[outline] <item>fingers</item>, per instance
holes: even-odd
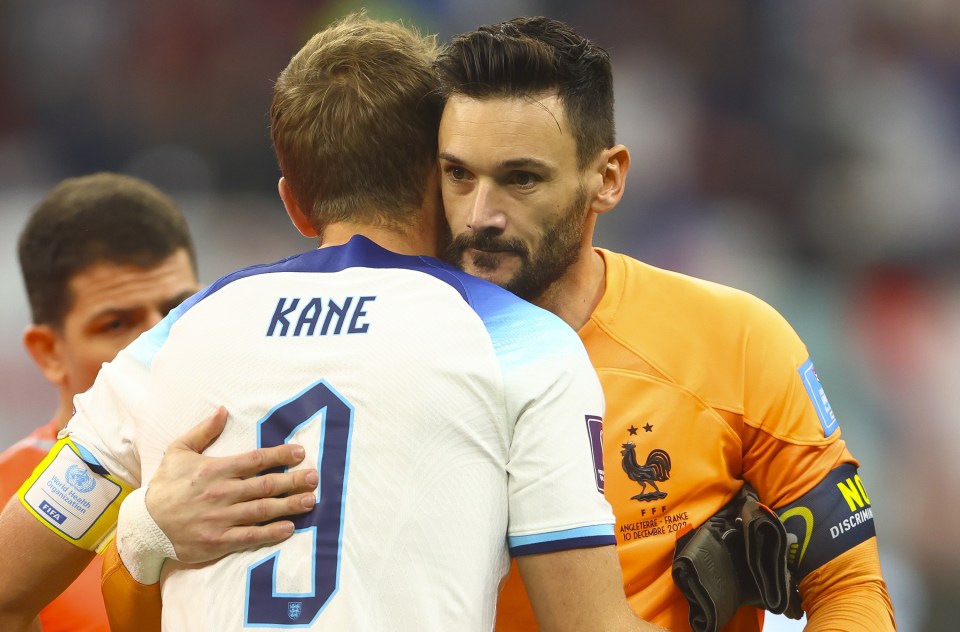
[[[289,521],[279,521],[260,526],[244,527],[236,527],[231,529],[226,533],[221,544],[224,550],[223,554],[229,553],[252,547],[275,544],[284,541],[294,533],[294,524]]]
[[[214,531],[210,531],[207,536],[198,538],[199,545],[177,548],[178,559],[183,562],[191,564],[205,562],[218,559],[228,554],[253,547],[275,544],[284,541],[294,533],[294,523],[289,520],[281,520],[262,525],[248,526],[235,526]]]
[[[219,457],[219,464],[224,476],[236,478],[248,478],[267,470],[275,468],[292,467],[301,463],[305,455],[303,447],[295,444],[285,444],[268,448],[263,448],[228,457]]]
[[[230,528],[224,536],[225,539],[231,539],[236,536],[236,530],[249,526],[266,527],[290,521],[278,519],[303,514],[309,512],[315,507],[316,498],[313,492],[306,492],[279,498],[263,498],[236,504],[228,508],[224,514],[224,520],[235,526]],[[270,530],[275,536],[279,534],[279,527],[275,527],[276,531]]]
[[[192,522],[189,529],[184,532],[190,536],[174,542],[179,560],[188,563],[199,563],[217,559],[230,553],[251,547],[279,543],[291,536],[294,531],[294,523],[288,518],[311,511],[315,506],[315,497],[313,491],[280,498],[265,498],[229,505]]]
[[[226,423],[227,410],[221,405],[214,413],[193,427],[189,431],[172,442],[168,448],[168,451],[172,449],[185,449],[200,454],[222,433]]]
[[[318,482],[318,472],[312,469],[280,473],[276,473],[250,478],[240,482],[240,488],[237,492],[237,502],[252,501],[259,499],[312,492],[316,489]]]

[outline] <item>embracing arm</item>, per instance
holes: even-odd
[[[201,454],[224,430],[228,412],[221,406],[215,413],[170,444],[158,469],[149,482],[145,495],[146,510],[173,545],[177,560],[188,563],[207,562],[242,549],[281,542],[293,534],[293,522],[280,517],[305,513],[313,509],[318,476],[315,467],[286,472],[265,473],[276,468],[285,468],[299,465],[305,456],[302,446],[290,444],[254,450],[228,457],[208,457]],[[118,536],[122,554],[123,540]]]
[[[46,527],[23,506],[18,498],[13,497],[0,515],[0,631],[40,630],[37,616],[40,610],[67,588],[91,561],[94,553],[77,547],[56,535]]]
[[[625,596],[619,561],[613,545],[590,548],[573,549],[556,552],[519,556],[516,560],[540,628],[544,632],[664,632],[660,628],[638,618],[631,610]]]
[[[290,444],[255,450],[230,457],[208,457],[201,454],[223,431],[227,416],[223,407],[171,444],[144,494],[135,492],[123,504],[116,538],[107,551],[103,569],[102,586],[108,617],[114,632],[158,630],[161,605],[159,575],[163,559],[169,556],[188,563],[206,562],[245,548],[277,543],[292,535],[293,523],[283,517],[307,512],[314,507],[317,472],[312,468],[257,476],[267,470],[297,466],[305,456],[302,447]]]

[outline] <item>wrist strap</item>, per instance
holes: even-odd
[[[131,492],[122,504],[119,513],[116,536],[118,552],[125,567],[137,582],[148,585],[159,582],[162,567],[166,558],[177,559],[175,550],[171,542],[153,519],[146,506],[145,499],[147,488],[143,487]]]

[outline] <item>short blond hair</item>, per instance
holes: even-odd
[[[276,81],[271,109],[271,134],[280,169],[292,189],[294,197],[319,233],[332,221],[405,225],[422,205],[427,177],[435,166],[438,128],[442,106],[437,77],[432,67],[437,55],[436,37],[424,37],[414,29],[395,22],[381,22],[356,12],[334,23],[313,36],[291,60]]]

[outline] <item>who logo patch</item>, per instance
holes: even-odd
[[[60,439],[19,491],[18,495],[23,505],[49,528],[63,538],[83,548],[96,550],[113,528],[121,499],[130,491],[96,465],[87,462],[81,455],[82,450],[68,439]]]
[[[822,426],[825,437],[830,437],[838,428],[838,422],[824,390],[818,378],[812,359],[808,359],[798,370],[800,376],[806,390],[814,406]]]
[[[77,491],[85,494],[91,492],[96,486],[96,481],[93,475],[86,469],[77,465],[71,465],[67,468],[66,475],[67,482],[74,486]]]

